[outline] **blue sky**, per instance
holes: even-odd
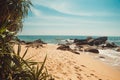
[[[108,36],[120,36],[120,0],[31,0],[33,4],[33,7],[31,7],[31,11],[26,19],[25,18],[23,30],[20,34],[21,35],[89,35]]]

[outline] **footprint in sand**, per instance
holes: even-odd
[[[94,78],[99,78],[97,76],[92,73],[89,75],[96,77]]]
[[[74,66],[76,73],[78,80],[82,80],[82,75],[81,77],[80,71],[82,71],[82,68],[81,70],[79,66]]]
[[[77,77],[79,80],[83,79],[82,78],[81,74],[77,72],[76,75],[77,73]]]
[[[85,65],[81,65],[83,67],[87,67]]]
[[[83,74],[87,77],[91,77],[89,75],[85,74]]]
[[[99,80],[103,80],[101,79],[99,79],[98,76],[97,76],[92,73],[89,75],[93,76]]]
[[[75,71],[79,72],[77,71],[82,71],[82,68],[81,70],[79,66],[74,66],[75,70]]]

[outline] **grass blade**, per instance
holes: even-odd
[[[22,60],[24,58],[27,53],[28,49],[28,47],[22,57]]]
[[[19,43],[18,46],[17,55],[21,56],[20,55],[21,47]]]
[[[37,75],[38,78],[39,76],[42,72],[42,71],[44,68],[45,63],[47,58],[47,54],[43,62],[41,67],[36,75]]]

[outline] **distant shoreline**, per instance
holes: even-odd
[[[100,36],[74,36],[76,35],[72,36],[68,35],[69,36],[65,35],[62,36],[58,35],[18,35],[18,38],[25,41],[33,41],[39,39],[40,39],[45,42],[47,43],[51,43],[56,44],[58,43],[58,40],[55,39],[59,39],[64,40],[69,39],[86,39],[88,37],[94,37],[92,38],[102,37]],[[118,37],[116,36],[114,37],[110,36],[112,37],[108,37],[108,40],[114,42],[118,45],[120,45],[120,36]]]

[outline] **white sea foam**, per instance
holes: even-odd
[[[120,52],[115,51],[115,50],[108,49],[106,50],[99,50],[99,54],[105,56],[109,57],[110,59],[111,57],[111,61],[109,61],[105,60],[114,66],[118,66],[119,65],[120,67]]]

